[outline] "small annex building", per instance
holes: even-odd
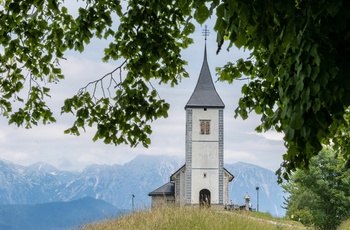
[[[186,131],[185,164],[172,174],[169,182],[149,193],[152,200],[152,207],[164,205],[174,205],[181,206],[190,205],[197,206],[204,205],[221,208],[225,207],[228,203],[228,184],[235,178],[232,174],[224,168],[224,128],[223,124],[224,114],[224,104],[216,90],[211,75],[207,59],[206,44],[204,50],[204,59],[198,80],[195,88],[189,100],[185,106],[186,116]]]

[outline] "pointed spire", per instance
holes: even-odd
[[[204,62],[207,62],[207,53],[206,44],[207,38],[209,35],[209,30],[207,29],[207,25],[205,25],[205,27],[202,32],[202,34],[205,38],[205,42],[204,57]]]
[[[201,71],[195,89],[185,107],[185,108],[224,108],[225,106],[217,92],[214,85],[209,68],[207,60],[206,42],[205,41],[204,54],[204,58]],[[209,33],[206,27],[203,33],[205,40]]]

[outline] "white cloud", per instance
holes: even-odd
[[[189,64],[186,68],[191,77],[181,81],[179,85],[173,88],[167,85],[160,85],[154,84],[160,95],[171,105],[168,118],[158,120],[152,123],[153,132],[151,146],[147,149],[142,147],[132,148],[123,145],[119,146],[106,145],[101,141],[94,142],[91,140],[94,134],[94,129],[89,129],[79,137],[63,134],[64,130],[72,125],[74,121],[73,115],[66,114],[60,117],[60,110],[65,98],[73,96],[81,87],[111,71],[117,66],[119,62],[103,63],[99,60],[102,55],[102,47],[107,45],[99,40],[96,47],[92,42],[87,48],[85,53],[81,54],[71,52],[66,56],[68,61],[62,61],[61,65],[67,78],[56,85],[51,85],[51,97],[49,104],[57,116],[58,123],[45,126],[34,127],[30,130],[7,125],[4,119],[0,120],[0,158],[12,161],[16,163],[26,165],[41,161],[51,164],[61,169],[70,170],[82,170],[87,164],[122,164],[129,161],[139,154],[150,155],[157,155],[164,154],[185,157],[185,112],[184,107],[192,93],[196,84],[199,74],[203,59],[204,43],[199,28],[194,37],[196,43],[183,53],[183,57]],[[238,100],[241,94],[241,87],[245,82],[238,81],[231,85],[219,82],[215,83],[218,92],[226,105],[225,112],[225,159],[227,163],[241,161],[256,164],[274,170],[278,168],[285,150],[279,135],[272,132],[261,134],[254,133],[254,129],[259,123],[259,117],[253,114],[245,122],[241,118],[233,119],[234,111],[238,104]],[[215,67],[222,66],[229,60],[233,61],[240,57],[248,56],[243,51],[235,50],[227,53],[224,48],[219,55],[215,55],[216,49],[215,37],[211,36],[207,42],[208,60],[214,81],[216,80]]]
[[[269,140],[279,141],[283,141],[284,134],[283,133],[279,133],[275,131],[265,131],[267,132],[260,133],[256,133],[256,134],[265,138]]]

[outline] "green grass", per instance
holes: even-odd
[[[223,229],[236,230],[287,230],[291,229],[295,230],[300,229],[307,229],[298,222],[289,221],[282,219],[273,218],[269,215],[251,212],[221,211],[212,210],[214,209],[181,207],[183,208],[161,208],[150,211],[141,211],[115,219],[84,226],[80,229],[88,230],[129,229],[133,229],[137,230],[141,229],[148,230],[164,229],[175,230],[184,230],[188,229],[195,230],[212,229],[218,230]]]
[[[345,221],[338,227],[338,230],[349,230],[350,228],[350,219],[349,219]]]

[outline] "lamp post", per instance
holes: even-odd
[[[133,193],[132,195],[132,212],[134,212],[134,199],[135,195]]]
[[[257,193],[257,212],[259,212],[259,188],[257,185],[256,189]]]

